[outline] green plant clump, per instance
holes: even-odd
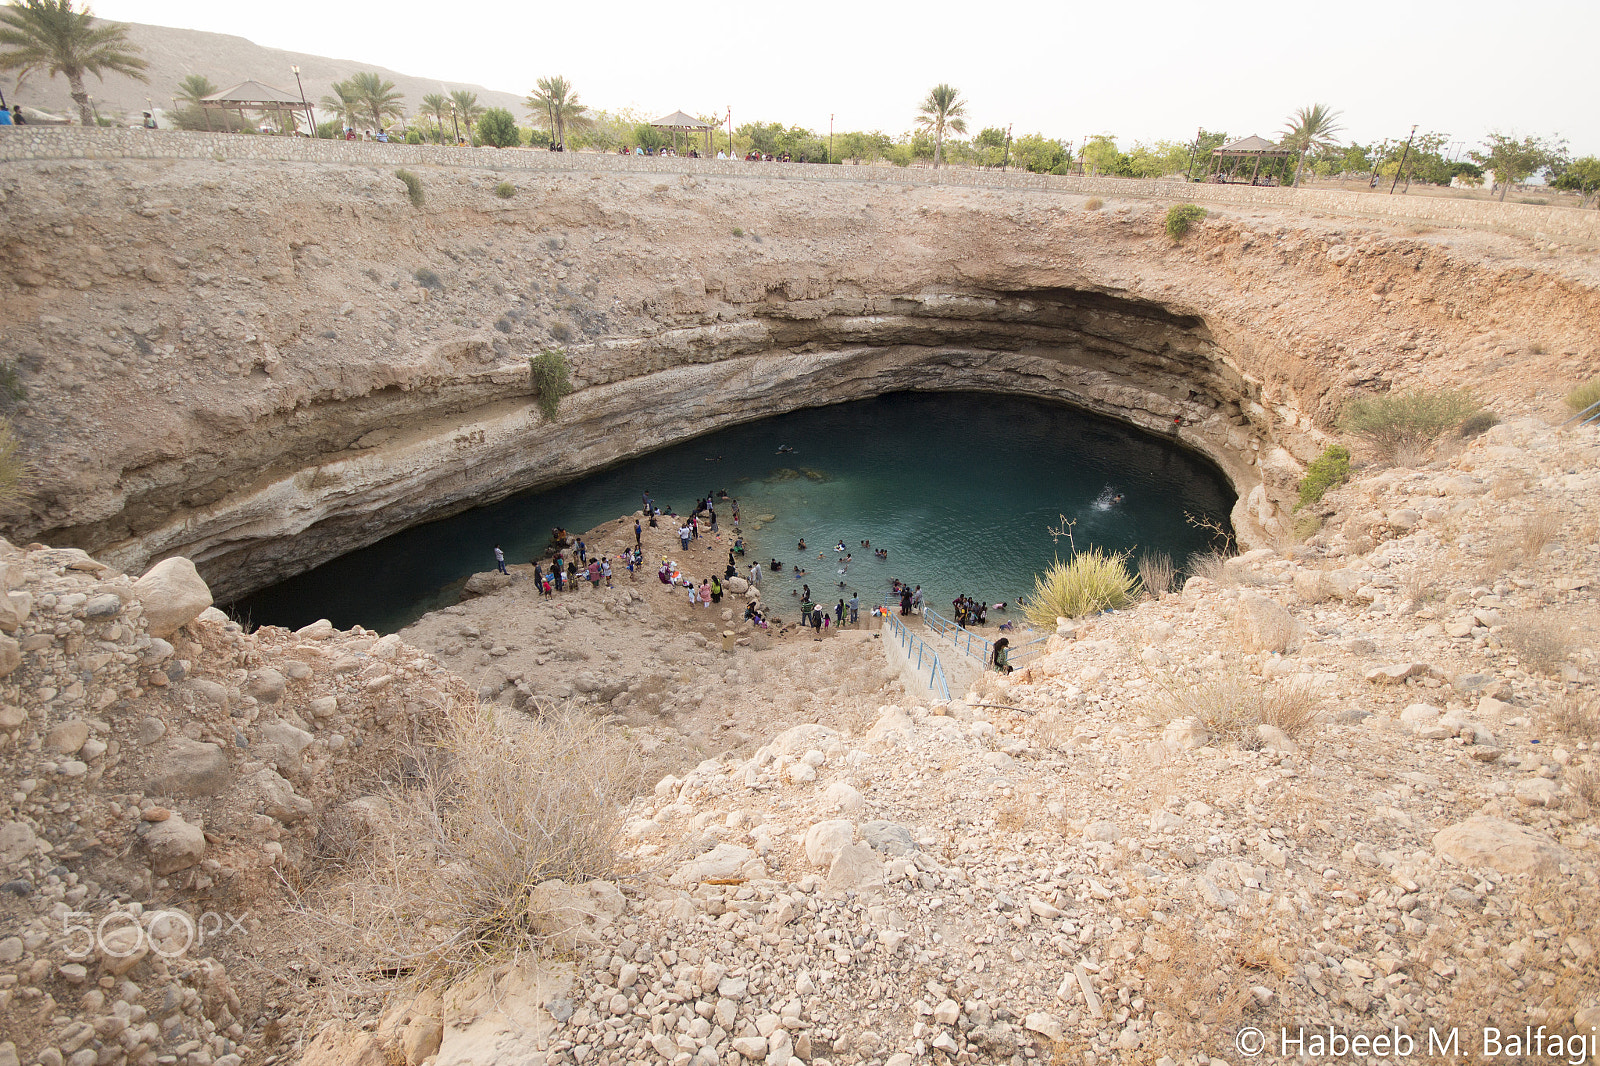
[[[544,349],[540,354],[529,358],[531,384],[538,393],[537,403],[547,421],[555,419],[561,400],[573,391],[570,379],[570,366],[563,350],[557,349]]]
[[[1600,378],[1596,378],[1573,389],[1566,397],[1566,403],[1571,410],[1581,413],[1600,401]]]
[[[421,207],[425,200],[425,196],[421,180],[418,176],[406,169],[395,170],[395,177],[401,181],[406,187],[409,199],[414,207]]]
[[[1207,210],[1194,203],[1174,205],[1167,213],[1165,223],[1166,232],[1175,241],[1181,240],[1189,231],[1194,223],[1206,217]]]
[[[1345,483],[1349,479],[1351,470],[1351,453],[1343,446],[1335,444],[1328,447],[1319,458],[1309,465],[1299,485],[1299,500],[1295,509],[1300,509],[1319,502],[1327,492]]]
[[[1368,397],[1355,397],[1346,403],[1338,419],[1338,425],[1341,430],[1363,437],[1373,444],[1386,459],[1405,449],[1420,448],[1462,425],[1482,410],[1468,389],[1440,389],[1435,390],[1414,390]]]
[[[509,181],[501,181],[495,188],[495,195],[500,198],[505,199],[509,199],[513,197],[517,191],[515,185]]]
[[[1127,567],[1128,553],[1108,553],[1095,547],[1075,555],[1067,564],[1058,560],[1042,575],[1036,577],[1036,586],[1025,607],[1026,616],[1032,625],[1053,627],[1058,617],[1075,618],[1103,610],[1125,607],[1138,598],[1139,580]]]
[[[744,231],[742,227],[734,227],[731,232],[735,238],[742,238],[744,235]]]

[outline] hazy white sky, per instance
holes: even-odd
[[[826,128],[900,131],[911,128],[917,103],[931,85],[946,80],[964,92],[973,131],[991,124],[1078,141],[1087,133],[1111,132],[1121,141],[1192,138],[1197,127],[1271,137],[1292,109],[1320,100],[1344,111],[1345,140],[1404,138],[1413,123],[1475,145],[1489,128],[1567,137],[1575,154],[1600,154],[1600,116],[1593,99],[1600,11],[1596,0],[1557,0],[1529,8],[1499,0],[1389,0],[1331,5],[1258,0],[1081,4],[1027,0],[885,4],[871,0],[612,2],[569,4],[490,0],[461,5],[405,0],[384,4],[296,0],[222,4],[212,0],[91,0],[92,11],[105,18],[236,34],[266,46],[363,61],[401,71],[525,94],[541,74],[565,74],[592,107],[721,114],[731,105],[735,126],[752,119]]]

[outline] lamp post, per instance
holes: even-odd
[[[452,101],[451,106],[451,112],[456,146],[460,145],[459,125],[457,121],[457,111],[456,106]]]
[[[828,161],[831,165],[833,162],[833,144],[834,122],[834,114],[830,112],[830,131],[829,138]]]
[[[292,65],[292,70],[295,76],[303,109],[305,110],[308,123],[308,135],[314,138],[316,134],[316,124],[310,106],[306,100],[301,79],[300,66]]]
[[[90,104],[93,115],[95,128],[98,128],[100,124],[100,118],[98,114],[98,109],[92,94],[87,97]]]
[[[1407,141],[1393,182],[1392,182],[1389,194],[1393,195],[1399,179],[1401,171],[1403,170],[1409,154],[1409,149],[1411,145],[1417,126],[1413,125],[1412,129]]]
[[[1007,172],[1009,165],[1009,149],[1012,138],[1012,124],[1008,123],[1004,148],[1004,152],[1002,166],[1002,172]]]

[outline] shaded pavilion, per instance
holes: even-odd
[[[271,112],[280,116],[279,124],[281,128],[283,112],[296,113],[303,111],[313,134],[316,127],[308,106],[302,97],[254,80],[247,80],[233,87],[201,98],[200,103],[206,114],[208,131],[210,127],[209,115],[212,110],[228,111],[237,110],[242,123],[249,123],[244,111]]]
[[[1217,183],[1280,184],[1285,183],[1290,163],[1294,160],[1297,152],[1254,135],[1250,135],[1231,142],[1213,150],[1212,181]],[[1249,169],[1249,177],[1244,177],[1241,172]]]
[[[711,132],[716,128],[679,110],[648,123],[654,128],[673,132],[673,143],[674,151],[678,151],[678,133],[701,134],[704,138],[706,158],[711,156]]]

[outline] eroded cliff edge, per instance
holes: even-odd
[[[1472,384],[1504,410],[1538,405],[1540,388],[1597,371],[1594,288],[1518,259],[1495,260],[1450,238],[1339,220],[1215,214],[1179,245],[1164,235],[1161,207],[1113,203],[1095,212],[1070,195],[975,189],[606,174],[515,175],[515,195],[498,198],[492,169],[423,168],[426,204],[414,209],[386,168],[316,164],[169,161],[6,164],[0,181],[9,220],[0,269],[8,310],[0,338],[29,392],[16,422],[39,484],[25,511],[8,518],[11,536],[83,547],[130,571],[171,553],[192,556],[222,599],[243,593],[415,523],[590,470],[736,421],[901,389],[983,389],[1056,398],[1169,434],[1216,460],[1240,492],[1234,519],[1246,541],[1280,530],[1303,464],[1348,389],[1413,384]],[[568,349],[579,386],[552,424],[534,406],[525,357],[551,345]]]

